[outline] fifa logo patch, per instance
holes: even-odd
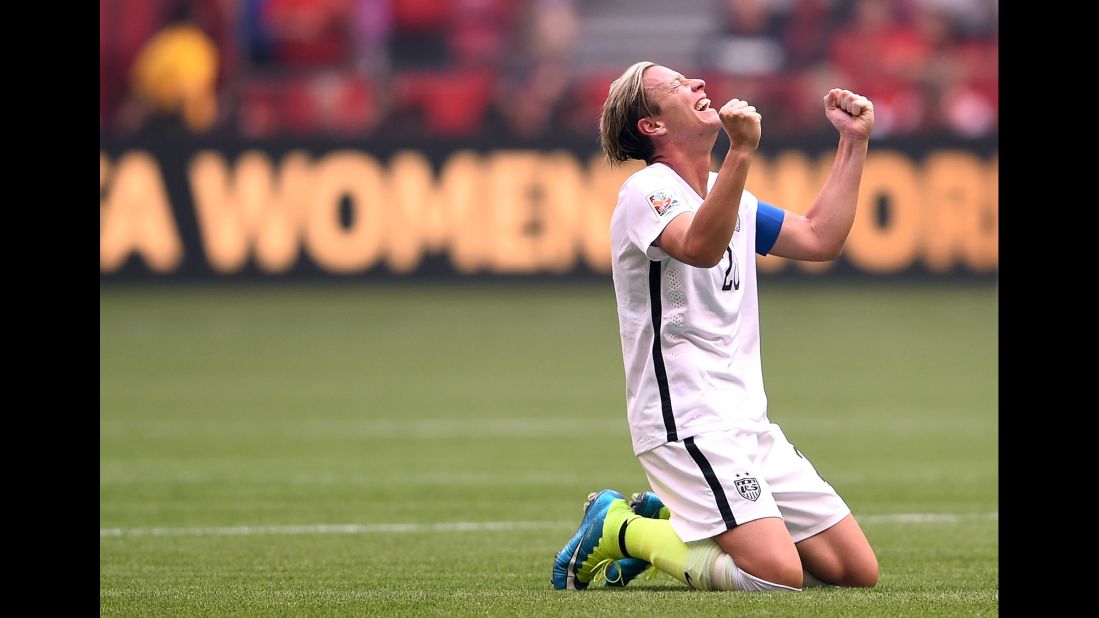
[[[678,204],[678,201],[670,196],[665,191],[657,191],[647,195],[647,200],[651,207],[654,209],[658,216],[661,216],[670,209]]]
[[[733,482],[740,495],[746,499],[753,501],[756,501],[760,495],[761,490],[757,480],[751,477],[747,477],[742,479],[738,479]]]

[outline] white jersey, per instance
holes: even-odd
[[[769,425],[761,364],[755,262],[758,201],[748,190],[743,192],[734,234],[722,260],[712,268],[695,268],[672,258],[652,244],[667,224],[681,213],[697,211],[703,199],[669,166],[657,162],[633,174],[622,186],[610,226],[613,278],[617,300],[627,391],[627,411],[635,455],[706,431],[740,429],[763,431]],[[761,254],[770,249],[781,225],[782,211],[765,204],[761,218],[766,229]],[[718,173],[710,172],[707,189],[712,189]]]

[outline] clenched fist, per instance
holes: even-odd
[[[734,98],[721,107],[718,113],[721,122],[730,139],[731,148],[748,148],[752,150],[758,147],[761,135],[761,116],[757,111],[755,107],[750,105],[745,101]]]
[[[873,103],[865,97],[844,89],[834,88],[825,95],[824,100],[826,116],[837,129],[843,137],[858,139],[868,139],[872,130],[874,119],[874,112]]]

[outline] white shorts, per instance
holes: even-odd
[[[830,528],[849,514],[850,510],[831,485],[822,479],[811,464],[788,440],[777,424],[772,423],[763,433],[738,430],[707,432],[675,442],[670,442],[638,455],[653,490],[671,511],[670,524],[684,543],[713,537],[746,522],[765,517],[781,517],[795,543]]]

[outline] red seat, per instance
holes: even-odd
[[[415,107],[421,110],[425,133],[444,137],[467,136],[479,129],[492,97],[495,80],[491,72],[484,70],[463,70],[443,73],[422,71],[411,71],[398,75],[395,79],[395,104],[402,107]]]
[[[318,106],[309,80],[305,78],[288,78],[281,86],[283,125],[288,132],[296,134],[305,134],[317,132],[320,125],[320,116]]]
[[[360,133],[368,131],[377,123],[378,115],[377,100],[371,83],[361,76],[353,75],[344,79],[338,92],[336,106],[330,119],[329,126],[338,133]]]
[[[239,109],[239,124],[241,132],[248,137],[270,137],[282,131],[282,124],[278,83],[271,80],[254,78],[246,82],[243,87]]]

